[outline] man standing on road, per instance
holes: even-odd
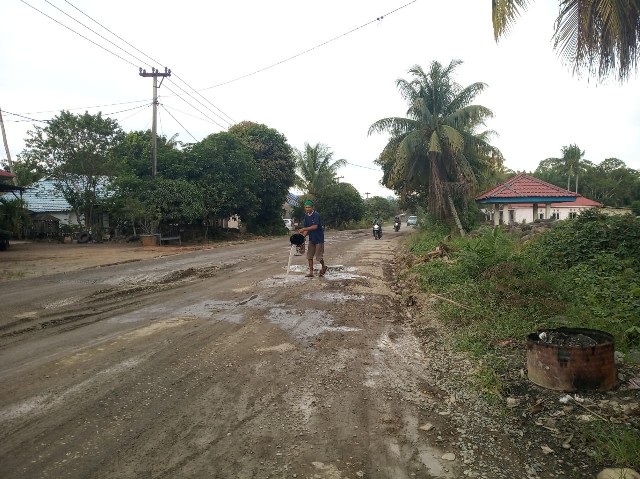
[[[307,251],[307,256],[309,267],[309,272],[305,277],[313,277],[314,273],[313,264],[314,256],[321,265],[319,276],[324,276],[327,269],[325,265],[323,256],[324,252],[324,233],[320,215],[314,208],[314,204],[312,200],[305,200],[304,205],[305,214],[303,226],[298,232],[309,238],[309,243]]]

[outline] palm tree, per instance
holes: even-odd
[[[407,118],[387,118],[376,121],[369,129],[369,133],[390,132],[391,137],[383,153],[387,160],[391,156],[394,162],[386,184],[398,186],[418,192],[423,191],[427,194],[427,210],[437,217],[453,219],[462,236],[464,232],[455,206],[454,197],[467,202],[476,182],[475,172],[480,164],[492,161],[502,164],[502,154],[487,142],[492,132],[475,133],[476,128],[484,124],[484,120],[492,116],[492,111],[483,106],[470,104],[473,100],[487,86],[482,83],[475,83],[463,88],[452,80],[452,72],[463,62],[454,59],[445,69],[438,61],[432,62],[427,73],[418,64],[408,71],[414,78],[410,81],[399,79],[396,84],[408,105]]]
[[[574,65],[574,71],[587,70],[588,74],[594,75],[602,81],[611,71],[616,72],[620,81],[625,80],[633,70],[637,70],[637,66],[640,59],[640,0],[559,0],[559,14],[555,22],[554,48],[563,57]],[[492,0],[492,16],[495,41],[508,32],[521,10],[525,10],[531,0]]]
[[[548,158],[539,164],[542,166],[554,168],[559,171],[563,171],[567,176],[567,190],[571,191],[571,177],[576,176],[576,194],[578,191],[578,175],[582,167],[581,162],[584,161],[584,152],[577,144],[570,144],[572,145],[562,147],[562,156],[559,158]]]
[[[333,153],[325,144],[318,143],[312,147],[309,143],[305,143],[304,151],[295,150],[295,156],[297,173],[295,182],[295,186],[301,189],[314,198],[317,198],[325,187],[336,182],[337,171],[342,167],[346,165],[346,160],[343,159],[333,160]]]
[[[575,192],[578,193],[578,177],[581,166],[581,162],[584,158],[585,151],[581,150],[576,144],[570,144],[572,145],[562,147],[562,154],[561,158],[557,159],[559,163],[563,165],[567,175],[567,190],[570,190],[570,181],[572,176],[576,176],[575,188]]]

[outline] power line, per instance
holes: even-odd
[[[366,23],[361,25],[346,32],[321,43],[306,50],[270,65],[255,71],[227,81],[200,90],[203,91],[215,88],[232,83],[257,74],[287,62],[310,52],[335,41],[359,30],[374,23],[379,22],[386,16],[388,16],[416,2],[418,0],[413,0],[399,7]]]
[[[96,108],[100,108],[110,106],[115,106],[129,104],[133,103],[148,102],[148,98],[143,100],[139,100],[124,102],[118,102],[109,104],[88,106],[84,107],[66,108],[54,110],[49,110],[33,112],[27,112],[23,114],[28,115],[32,115],[46,113],[58,112],[62,110],[72,111],[73,110],[87,110]]]
[[[50,2],[49,0],[44,1],[63,14],[70,18],[84,27],[101,38],[109,43],[119,49],[126,54],[132,57],[144,65],[151,66],[151,65],[147,63],[143,60],[137,57],[124,49],[89,27],[74,17],[69,14]]]
[[[162,64],[162,62],[157,61],[152,57],[139,49],[106,27],[89,15],[84,12],[67,0],[65,0],[66,3],[91,20],[115,37],[146,57],[156,64]],[[213,113],[228,123],[236,123],[235,120],[205,97],[197,90],[191,86],[183,79],[174,72],[173,75],[177,78],[189,88],[199,95],[221,113],[231,120],[230,122],[220,116],[216,113],[209,109]],[[131,56],[137,59],[135,56],[127,52]],[[44,0],[48,2],[48,0]]]
[[[162,108],[183,128],[194,140],[194,141],[198,142],[198,140],[181,124],[171,113],[165,106],[166,105],[161,104]]]
[[[227,127],[223,126],[203,112],[190,103],[178,94],[165,85],[165,88],[192,108],[194,109],[203,115],[216,125],[225,130],[226,130]]]
[[[345,161],[346,164],[357,167],[371,170],[376,171],[380,171],[380,169],[378,168],[373,168],[365,166],[352,163]]]
[[[109,50],[105,47],[97,43],[78,32],[52,17],[31,5],[24,0],[20,0],[20,1],[48,18],[81,37],[90,42],[109,53],[126,62],[135,67],[139,66],[134,64],[133,63],[117,54]]]
[[[147,107],[151,104],[146,104],[148,105],[141,105],[134,107],[118,111],[114,112],[106,113],[103,114],[106,116],[111,115],[115,115],[121,113],[134,110],[141,109],[145,107]]]
[[[196,98],[190,93],[186,91],[179,85],[174,82],[171,82],[171,80],[167,80],[169,81],[184,93],[187,95],[199,104],[208,110],[220,119],[220,120],[230,124],[232,123],[222,117],[217,113],[211,110],[208,106],[204,105],[201,101]],[[225,127],[220,126],[224,129]]]
[[[16,120],[19,121],[32,121],[37,122],[48,123],[51,121],[47,120],[40,120],[28,117],[20,114],[14,113],[4,110],[3,111],[4,113],[22,118],[26,119],[24,120]]]

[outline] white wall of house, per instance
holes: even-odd
[[[533,206],[520,206],[504,205],[499,212],[500,216],[499,224],[515,224],[530,223],[534,221],[533,214]],[[552,219],[563,220],[573,218],[579,215],[582,211],[593,208],[594,206],[585,206],[569,205],[563,206],[553,205],[550,209],[548,215],[544,204],[539,204],[537,213],[538,215],[536,219]],[[487,221],[493,223],[493,216],[494,212],[493,208],[488,208],[484,210],[487,217]]]
[[[554,205],[550,209],[548,218],[547,215],[545,205],[539,205],[538,210],[538,217],[534,219],[552,219],[563,220],[573,218],[580,214],[584,210],[593,208],[593,206],[568,206],[558,206]],[[509,218],[510,222],[519,223],[528,223],[533,221],[533,206],[528,207],[509,207]]]

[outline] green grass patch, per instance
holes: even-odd
[[[640,334],[636,331],[640,310],[640,220],[629,217],[610,217],[594,212],[588,212],[573,220],[558,222],[555,227],[525,245],[501,228],[483,228],[464,238],[447,238],[448,228],[437,223],[429,225],[412,237],[408,247],[417,258],[424,257],[437,246],[444,247],[450,252],[447,258],[437,258],[417,263],[412,269],[422,290],[440,299],[437,306],[440,319],[452,327],[457,347],[484,361],[484,367],[492,368],[492,372],[480,370],[478,376],[483,389],[500,393],[500,384],[492,384],[505,374],[506,363],[497,359],[504,351],[503,344],[510,344],[509,348],[524,351],[526,334],[542,329],[562,327],[579,327],[603,330],[613,335],[617,349],[623,351],[640,348]]]
[[[600,421],[581,424],[579,428],[581,435],[595,453],[594,460],[601,465],[623,467],[638,464],[638,458],[640,458],[640,431],[626,424],[617,424]]]

